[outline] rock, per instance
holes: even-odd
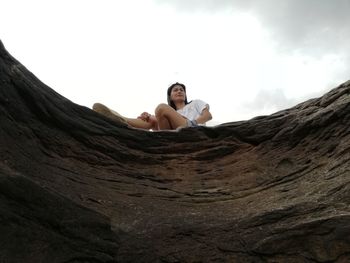
[[[0,262],[240,262],[348,262],[350,258],[350,82],[346,82],[322,96],[268,116],[260,116],[247,121],[227,123],[214,127],[187,128],[177,132],[151,132],[132,129],[66,99],[44,84],[8,53],[0,41],[0,210]]]

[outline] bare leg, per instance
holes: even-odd
[[[144,121],[141,119],[133,118],[129,118],[125,117],[114,111],[110,109],[106,106],[100,103],[95,103],[93,106],[93,110],[107,117],[116,121],[125,123],[133,127],[137,128],[146,129],[150,129],[154,128],[152,123]]]
[[[187,122],[186,118],[185,118],[173,109],[173,108],[166,104],[161,104],[156,108],[155,113],[156,117],[158,121],[158,125],[160,130],[175,129],[176,129],[180,127],[185,127],[187,126]]]
[[[134,118],[126,118],[127,123],[131,126],[136,128],[147,129],[147,130],[151,129],[155,129],[155,127],[153,127],[152,123],[144,121],[145,120]]]
[[[113,111],[106,106],[100,103],[95,103],[92,108],[95,111],[113,120],[118,122],[127,123],[126,119],[122,116],[116,112]]]

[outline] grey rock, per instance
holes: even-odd
[[[350,262],[350,81],[345,83],[322,96],[268,116],[260,116],[247,121],[226,123],[215,127],[182,128],[179,132],[150,132],[129,128],[65,98],[44,84],[8,53],[0,41],[0,262],[309,262]]]

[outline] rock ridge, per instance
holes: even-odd
[[[250,120],[226,123],[213,127],[186,128],[178,132],[151,132],[128,128],[62,96],[46,85],[8,53],[0,40],[0,221],[0,262],[346,262],[350,261],[350,130],[350,81],[343,83],[319,98],[315,98],[267,116],[259,116]]]

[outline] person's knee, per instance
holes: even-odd
[[[169,110],[170,106],[164,103],[161,103],[163,104],[159,104],[156,108],[155,111],[155,115],[158,116],[164,116],[168,110]]]

